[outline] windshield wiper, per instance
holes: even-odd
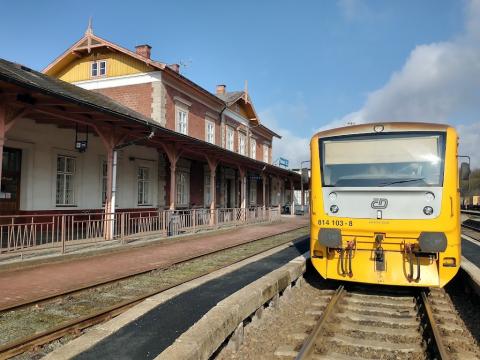
[[[378,186],[380,187],[383,187],[391,185],[396,184],[404,183],[418,181],[426,179],[424,178],[417,178],[413,179],[409,179],[393,181],[388,183],[382,183]]]

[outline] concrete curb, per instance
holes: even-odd
[[[149,311],[180,294],[199,286],[209,281],[234,271],[248,264],[262,259],[293,245],[294,242],[289,242],[235,264],[223,269],[221,269],[199,278],[180,285],[151,297],[109,321],[95,326],[84,334],[46,355],[43,359],[67,359],[72,358],[91,348],[101,341],[138,318]]]
[[[301,279],[306,270],[306,261],[310,254],[307,252],[292,260],[287,264],[243,288],[220,302],[213,308],[163,352],[154,360],[188,360],[209,359],[222,344],[227,339],[232,335],[231,340],[235,341],[243,335],[243,322],[263,309],[264,304],[277,301],[279,294],[292,284]]]

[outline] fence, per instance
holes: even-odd
[[[212,229],[227,226],[276,220],[280,218],[280,212],[278,207],[269,208],[257,207],[250,208],[221,208],[213,210],[205,209],[142,211],[120,212],[113,214],[97,213],[24,215],[0,216],[0,254],[52,248],[59,248],[61,252],[65,253],[67,246],[85,244],[108,240],[118,240],[126,242],[140,236],[151,235],[163,237],[192,233],[202,230]]]

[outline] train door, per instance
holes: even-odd
[[[14,213],[19,210],[20,192],[21,170],[21,165],[22,151],[19,149],[5,147],[3,150],[2,170],[0,199],[0,213]]]
[[[227,208],[231,208],[235,206],[232,203],[232,184],[233,180],[229,179],[227,179],[226,182],[226,192]]]

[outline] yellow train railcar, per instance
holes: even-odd
[[[314,135],[311,141],[311,262],[323,278],[375,284],[442,287],[454,277],[459,268],[461,256],[459,190],[459,176],[457,154],[458,137],[455,129],[446,125],[421,123],[400,123],[396,122],[355,125],[321,132]],[[462,163],[462,176],[466,177],[470,171],[467,165]]]

